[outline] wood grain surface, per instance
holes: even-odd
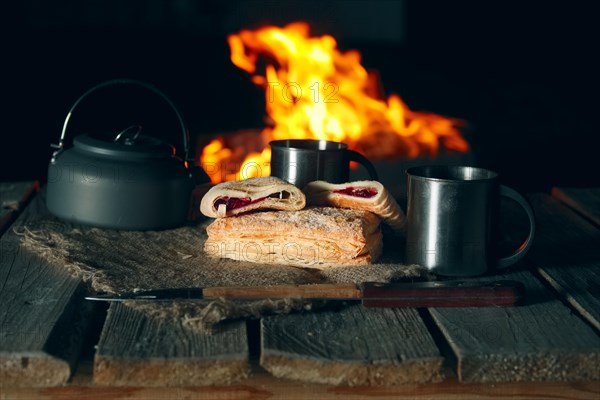
[[[442,358],[437,347],[415,309],[368,309],[358,304],[336,310],[267,317],[262,319],[261,343],[262,347],[260,365],[275,376],[306,382],[339,385],[393,385],[410,383],[439,382],[442,378]]]
[[[73,371],[85,333],[88,317],[93,314],[91,305],[83,302],[83,295],[79,281],[71,277],[66,273],[24,250],[16,233],[26,222],[48,215],[42,195],[37,195],[12,226],[0,239],[2,255],[0,262],[0,342],[0,387],[9,386],[53,386],[65,384]]]
[[[237,382],[247,377],[249,372],[246,326],[242,320],[226,324],[216,333],[208,334],[184,327],[180,321],[168,318],[151,316],[120,303],[112,303],[97,347],[94,364],[94,383],[102,385],[119,386],[202,386]]]
[[[429,310],[457,358],[457,371],[459,380],[466,383],[548,381],[567,381],[596,380],[600,379],[600,339],[596,332],[577,316],[548,290],[541,282],[527,271],[510,273],[493,279],[513,279],[522,282],[526,287],[525,303],[517,307],[476,309],[472,308],[455,309],[439,308]]]
[[[586,218],[593,222],[598,227],[600,227],[600,188],[562,188],[554,187],[551,193],[554,198],[567,205]]]
[[[2,235],[10,224],[13,221],[39,188],[38,182],[34,181],[29,181],[25,182],[20,182],[0,183],[0,235]]]
[[[195,387],[154,387],[150,388],[138,387],[98,387],[91,384],[91,365],[83,365],[70,385],[63,387],[41,388],[6,388],[1,392],[7,400],[136,400],[205,400],[209,399],[272,400],[296,400],[305,399],[326,400],[357,399],[392,400],[466,400],[489,399],[532,400],[597,400],[600,396],[600,382],[581,382],[577,383],[555,382],[531,383],[461,384],[454,378],[449,378],[439,383],[415,384],[406,384],[395,386],[333,386],[321,384],[310,384],[275,378],[259,367],[253,368],[250,379],[236,384]]]
[[[541,276],[581,315],[600,332],[600,230],[570,209],[549,196],[540,194],[529,198],[535,210],[538,228],[537,238],[528,257],[534,265]]]
[[[263,370],[258,369],[253,371],[251,380],[240,383],[224,386],[161,388],[127,387],[100,387],[91,385],[86,379],[68,386],[39,389],[31,388],[16,389],[12,388],[5,389],[2,393],[8,400],[176,400],[216,400],[229,399],[252,400],[295,400],[304,399],[327,400],[354,399],[394,400],[474,400],[478,399],[545,400],[597,400],[600,396],[600,382],[563,383],[559,382],[530,383],[460,384],[454,379],[448,379],[440,383],[416,384],[406,384],[392,387],[384,386],[333,386],[314,384],[308,385],[304,383],[275,378]]]
[[[257,286],[212,287],[203,288],[203,297],[209,299],[222,298],[256,299],[277,298],[358,298],[362,295],[356,284],[349,283],[340,283],[332,284],[326,283],[324,284],[289,285]]]

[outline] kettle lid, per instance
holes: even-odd
[[[116,135],[104,133],[87,133],[77,136],[73,140],[73,146],[78,150],[95,155],[108,156],[124,160],[131,159],[164,158],[169,158],[175,155],[175,148],[171,145],[157,138],[141,135],[141,126],[133,126],[125,129]]]

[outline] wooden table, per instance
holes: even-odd
[[[522,264],[500,277],[522,281],[528,290],[525,304],[512,308],[366,309],[360,306],[315,313],[298,313],[230,323],[213,335],[191,333],[174,323],[160,323],[116,303],[108,307],[83,300],[84,285],[61,270],[22,249],[16,231],[25,223],[47,213],[38,185],[30,182],[0,183],[0,241],[2,256],[0,266],[0,399],[223,399],[319,398],[436,399],[507,398],[600,399],[600,189],[555,188],[551,194],[535,193],[528,197],[535,211],[538,229],[535,245]]]

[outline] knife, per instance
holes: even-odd
[[[85,297],[87,300],[110,301],[128,301],[132,300],[155,301],[162,301],[182,299],[202,299],[253,300],[290,298],[308,300],[328,300],[361,301],[365,307],[486,307],[493,306],[504,307],[517,305],[524,296],[525,288],[521,282],[512,280],[501,280],[489,282],[456,281],[407,282],[401,283],[379,283],[371,282],[358,285],[352,284],[319,284],[218,287],[196,288],[173,288],[135,291],[121,294],[103,294]]]

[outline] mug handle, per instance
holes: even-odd
[[[366,157],[359,153],[355,151],[351,150],[346,150],[348,157],[349,161],[354,161],[359,163],[365,167],[371,179],[375,181],[379,181],[378,175],[374,166]]]
[[[530,248],[533,242],[533,239],[535,235],[535,221],[533,211],[523,196],[522,196],[514,190],[504,185],[500,185],[500,195],[511,199],[517,202],[525,211],[528,217],[530,227],[528,236],[523,244],[521,244],[517,250],[512,254],[498,259],[496,265],[496,269],[505,268],[516,263],[518,261],[523,258]]]

